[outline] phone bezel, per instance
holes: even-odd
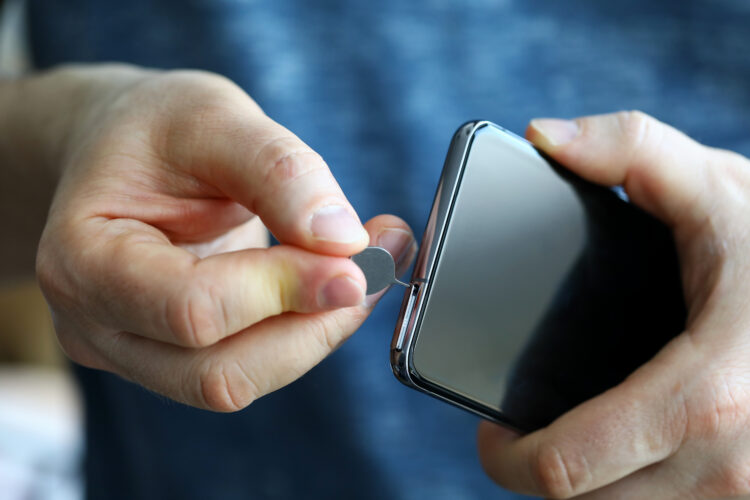
[[[473,140],[479,130],[489,127],[525,143],[529,144],[526,140],[489,121],[479,120],[465,123],[457,130],[452,139],[439,182],[426,228],[422,240],[422,245],[416,261],[409,288],[405,293],[391,345],[390,357],[392,370],[397,378],[406,385],[487,419],[521,431],[525,430],[517,423],[510,421],[502,412],[472,399],[444,386],[437,384],[422,377],[415,368],[412,361],[413,347],[417,339],[423,318],[424,307],[432,285],[432,277],[439,261],[442,248],[452,216],[455,203]]]

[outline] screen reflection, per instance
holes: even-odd
[[[611,190],[586,183],[562,168],[551,166],[532,146],[490,126],[480,129],[473,139],[436,267],[429,288],[412,355],[412,368],[423,382],[458,395],[476,405],[490,408],[510,424],[524,431],[542,427],[573,406],[617,384],[683,328],[685,313],[673,243],[667,228],[623,200]]]

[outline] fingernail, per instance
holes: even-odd
[[[310,228],[314,238],[321,240],[343,243],[353,243],[365,238],[367,233],[360,222],[344,206],[338,205],[330,205],[318,209],[312,217],[310,224]]]
[[[345,275],[341,275],[333,278],[320,290],[318,297],[318,301],[321,308],[330,309],[355,306],[363,303],[365,296],[365,291],[359,283],[350,277]]]
[[[412,234],[404,229],[394,228],[384,228],[379,234],[376,242],[377,246],[384,248],[393,256],[397,269],[399,263],[405,258],[414,241]]]
[[[547,118],[532,120],[530,124],[546,141],[549,146],[559,146],[568,143],[578,136],[579,132],[579,127],[575,121],[559,119]]]

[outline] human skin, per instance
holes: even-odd
[[[369,313],[378,296],[365,298],[366,281],[360,269],[347,257],[372,244],[388,248],[403,268],[416,252],[411,229],[399,218],[383,214],[362,225],[322,158],[291,133],[271,120],[241,89],[221,76],[195,71],[158,72],[120,65],[66,67],[23,80],[0,84],[0,150],[4,225],[26,206],[35,214],[21,232],[17,226],[9,241],[22,250],[6,256],[6,271],[27,271],[26,254],[34,248],[44,225],[36,261],[37,278],[51,309],[59,342],[70,358],[85,366],[110,371],[180,402],[216,411],[236,411],[304,374],[354,332]],[[269,248],[267,227],[282,244]],[[44,210],[54,189],[54,195],[45,223]]]
[[[522,493],[556,498],[607,499],[681,499],[750,497],[750,297],[750,160],[737,154],[701,145],[674,129],[637,111],[569,120],[532,120],[526,136],[559,162],[590,181],[610,186],[623,185],[632,201],[663,221],[672,229],[680,261],[684,292],[689,314],[685,330],[652,359],[616,387],[566,413],[547,427],[522,437],[488,422],[480,424],[478,436],[480,458],[486,471],[499,484]]]
[[[60,343],[72,359],[87,366],[111,371],[174,399],[217,411],[234,411],[301,376],[350,335],[367,315],[373,302],[363,303],[364,277],[346,257],[372,243],[388,247],[404,265],[414,255],[414,240],[404,222],[392,216],[378,216],[362,227],[321,158],[284,128],[271,121],[244,92],[223,78],[200,72],[159,73],[122,66],[64,68],[22,81],[0,83],[0,176],[1,230],[22,251],[0,248],[0,274],[31,271],[28,259],[44,226],[37,261],[38,278],[52,309]],[[557,160],[589,180],[608,185],[623,184],[632,200],[672,227],[680,257],[685,294],[690,313],[686,331],[619,386],[569,412],[545,429],[522,437],[487,422],[479,427],[479,449],[484,468],[500,484],[521,492],[558,498],[655,499],[726,498],[750,494],[748,428],[750,368],[748,235],[745,228],[750,180],[747,158],[702,146],[674,130],[638,112],[583,118],[573,122],[538,120],[529,125],[528,137]],[[332,224],[311,219],[318,208],[342,206]],[[263,221],[283,244],[269,250]],[[28,225],[16,222],[23,206]],[[48,218],[43,209],[55,191]]]

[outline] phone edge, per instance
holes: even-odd
[[[447,390],[422,378],[412,367],[411,356],[416,333],[421,323],[423,308],[429,295],[431,279],[437,263],[471,146],[477,132],[486,127],[496,128],[523,142],[528,141],[487,120],[474,120],[462,124],[454,134],[450,144],[422,240],[422,249],[419,253],[410,282],[410,286],[405,292],[391,344],[390,357],[392,371],[397,379],[405,385],[467,411],[485,419],[499,423],[509,428],[523,432],[515,423],[511,422],[501,413],[452,391]]]

